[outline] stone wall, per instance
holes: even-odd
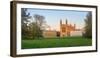
[[[57,32],[55,31],[43,31],[43,36],[44,38],[48,38],[57,37]]]
[[[70,34],[70,36],[82,36],[82,31],[71,31]]]

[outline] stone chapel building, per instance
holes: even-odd
[[[62,20],[60,20],[60,35],[61,37],[66,36],[70,36],[71,31],[76,31],[77,29],[76,30],[76,25],[74,24],[75,25],[69,24],[68,23],[67,19],[65,24],[62,23]]]
[[[64,24],[61,19],[60,22],[60,26],[59,24],[60,28],[60,31],[51,30],[47,30],[43,31],[43,37],[63,37],[72,36],[77,35],[78,36],[82,36],[82,33],[80,29],[76,29],[76,24],[71,25],[73,24],[68,24],[68,23],[67,19],[65,22],[67,23]],[[72,34],[73,34],[74,35],[72,35]]]

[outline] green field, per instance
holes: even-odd
[[[29,40],[30,39],[26,40],[24,40],[26,39],[22,40],[22,49],[26,49],[37,48],[46,48],[59,47],[68,47],[81,46],[91,46],[92,44],[92,39],[88,38],[78,37],[63,37],[61,38],[47,38],[35,39],[31,40],[33,39]]]

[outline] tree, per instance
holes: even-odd
[[[85,32],[84,36],[90,38],[92,38],[92,16],[91,12],[89,12],[86,17],[85,22]]]
[[[34,39],[39,39],[37,38],[42,37],[42,33],[44,29],[44,26],[43,26],[45,22],[45,19],[44,21],[45,17],[40,15],[35,14],[33,17],[34,17],[34,21],[30,23],[28,27],[30,36],[31,37]]]
[[[22,25],[27,24],[28,21],[29,23],[28,18],[30,18],[29,15],[30,17],[30,13],[27,13],[27,9],[26,8],[22,8],[21,11],[21,18],[22,22],[21,20],[22,24]]]
[[[27,20],[31,17],[29,16],[30,14],[31,13],[27,13],[27,9],[26,8],[22,8],[21,11],[21,23],[22,31],[22,35],[28,35],[27,22],[30,22]]]
[[[45,17],[37,14],[34,15],[35,22],[36,23],[32,25],[34,26],[35,24],[35,28],[32,29],[35,29],[36,28],[35,32],[36,30],[36,33],[35,33],[37,37],[42,37],[43,31],[45,29],[43,25],[44,25],[45,21],[45,19],[44,21]]]
[[[22,32],[22,36],[24,36],[28,38],[32,38],[35,39],[37,37],[42,37],[42,31],[45,29],[43,25],[44,25],[45,21],[45,19],[44,21],[45,17],[40,15],[35,14],[33,17],[34,17],[35,21],[31,22],[31,21],[27,19],[32,19],[32,16],[30,16],[30,13],[28,13],[26,8],[22,8],[21,11],[21,18],[22,22],[21,20]]]
[[[41,31],[39,27],[36,23],[37,22],[32,22],[32,24],[31,22],[29,26],[30,34],[31,36],[29,37],[32,37],[34,39],[41,37],[42,37],[42,35]]]
[[[35,13],[34,18],[36,23],[42,31],[44,29],[46,28],[43,26],[46,22],[45,19],[44,21],[45,17],[37,14],[36,14]]]

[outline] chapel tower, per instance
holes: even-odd
[[[70,24],[68,24],[67,18],[65,22],[67,22],[65,24],[61,22],[63,21],[61,19],[60,22],[60,35],[61,37],[70,36],[70,32],[73,31],[77,30],[75,29],[76,27],[75,23],[74,25]]]

